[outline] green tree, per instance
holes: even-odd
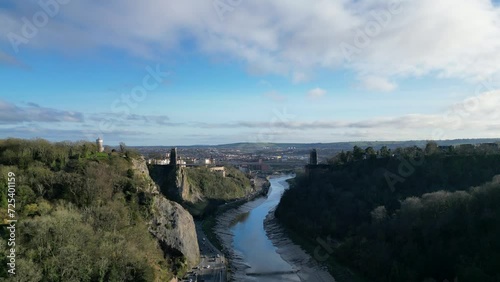
[[[384,158],[390,157],[391,155],[391,150],[386,146],[382,146],[379,151],[379,155]]]
[[[436,142],[434,141],[431,141],[427,142],[427,143],[424,151],[426,155],[430,155],[434,154],[438,152],[438,146]]]
[[[405,161],[395,158],[379,158],[372,160],[350,162],[307,176],[298,175],[284,194],[275,212],[277,219],[296,234],[301,242],[314,242],[319,237],[333,236],[339,244],[333,250],[332,256],[335,263],[330,265],[335,270],[338,263],[347,265],[372,281],[445,281],[453,281],[456,276],[458,281],[497,281],[500,265],[500,249],[495,247],[500,236],[500,205],[500,175],[488,183],[482,184],[500,173],[500,155],[488,155],[477,149],[466,153],[440,154],[427,155],[423,161],[413,165],[411,172],[397,184],[397,189],[391,190],[383,174],[389,172],[399,172]],[[397,154],[401,155],[408,163],[415,162],[415,157],[421,158],[423,150],[417,147],[397,148]]]
[[[354,146],[352,151],[353,157],[355,161],[358,161],[363,159],[365,155],[365,151],[361,148],[357,146]]]
[[[373,159],[375,159],[377,157],[377,153],[376,152],[373,148],[374,147],[367,147],[365,150],[365,154],[368,158]]]

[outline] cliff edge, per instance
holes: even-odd
[[[152,195],[151,204],[151,209],[152,217],[149,229],[150,233],[157,238],[165,254],[169,256],[182,256],[186,258],[188,265],[192,266],[197,264],[200,255],[197,237],[193,218],[190,213],[181,206],[175,202],[168,200],[164,195],[160,193],[157,186],[150,176],[148,168],[144,159],[133,160],[133,165],[134,171],[142,177],[144,185],[139,188],[141,190]]]
[[[159,241],[164,252],[179,252],[186,258],[189,265],[192,266],[197,264],[200,255],[195,226],[191,214],[180,205],[167,199],[161,195],[153,197],[153,204],[152,208],[153,212],[153,218],[149,230]]]

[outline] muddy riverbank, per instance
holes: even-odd
[[[294,176],[283,176],[270,179],[271,187],[267,197],[261,197],[220,214],[216,220],[215,232],[223,247],[223,251],[230,262],[231,277],[232,281],[256,281],[263,282],[286,281],[318,281],[331,282],[335,281],[328,272],[321,269],[310,256],[288,239],[283,230],[276,221],[272,212],[278,203],[284,190],[288,188],[287,180]]]

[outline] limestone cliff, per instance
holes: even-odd
[[[159,240],[164,251],[178,251],[184,255],[191,266],[195,265],[198,261],[199,257],[199,249],[195,227],[191,214],[185,210],[182,206],[159,195],[153,198],[153,219],[150,226],[150,232]]]
[[[132,159],[132,169],[134,170],[136,177],[138,177],[143,181],[139,182],[142,183],[141,187],[137,188],[144,192],[154,194],[159,194],[159,191],[157,186],[153,180],[151,179],[147,165],[144,159],[142,158],[140,159]]]
[[[154,165],[150,167],[151,177],[160,188],[161,193],[170,199],[179,203],[189,211],[194,216],[201,216],[207,212],[213,211],[219,205],[225,202],[237,199],[242,199],[253,193],[257,192],[252,187],[249,179],[241,172],[237,169],[230,167],[226,167],[226,175],[214,172],[210,168],[204,167],[192,167],[188,168],[165,165]]]
[[[195,203],[200,201],[203,200],[201,193],[200,194],[199,189],[195,189],[192,185],[189,184],[187,177],[186,170],[182,168],[178,168],[176,171],[176,186],[178,189],[181,199],[186,202]]]
[[[156,166],[152,166],[150,172],[151,176],[160,189],[163,194],[170,199],[182,204],[187,203],[195,203],[201,201],[203,197],[198,189],[189,183],[186,170],[187,169],[173,166],[162,166],[158,165]]]
[[[139,189],[152,195],[151,211],[152,213],[149,230],[158,240],[164,252],[170,256],[184,256],[191,267],[198,262],[200,256],[198,242],[193,218],[189,212],[180,205],[167,199],[163,194],[159,193],[158,187],[150,177],[148,168],[144,159],[132,160],[133,169],[136,177],[142,178],[141,184],[143,183]]]

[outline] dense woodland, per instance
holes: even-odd
[[[64,143],[50,143],[44,140],[30,140],[8,139],[0,141],[0,217],[2,221],[7,218],[6,209],[7,172],[14,172],[16,176],[16,210],[18,214],[17,243],[21,247],[17,248],[17,275],[6,281],[165,281],[173,277],[173,273],[185,267],[184,260],[178,257],[165,257],[156,240],[148,232],[147,223],[150,213],[151,195],[141,192],[140,188],[150,184],[147,179],[133,170],[131,160],[138,155],[123,144],[117,151],[97,153],[96,145],[88,142]],[[6,250],[6,228],[0,228],[0,250]],[[6,268],[0,267],[0,277],[7,277]],[[0,265],[7,265],[3,254],[0,258]]]
[[[446,281],[500,281],[500,177],[494,177],[500,173],[500,151],[494,146],[469,146],[441,148],[430,142],[424,150],[417,147],[398,149],[392,152],[386,148],[379,150],[355,148],[350,152],[342,152],[330,160],[330,166],[310,167],[308,174],[299,176],[292,182],[291,189],[285,192],[276,211],[277,218],[312,252],[318,245],[318,238],[330,245],[326,247],[331,256],[325,261],[334,273],[338,263],[348,267],[368,281]]]

